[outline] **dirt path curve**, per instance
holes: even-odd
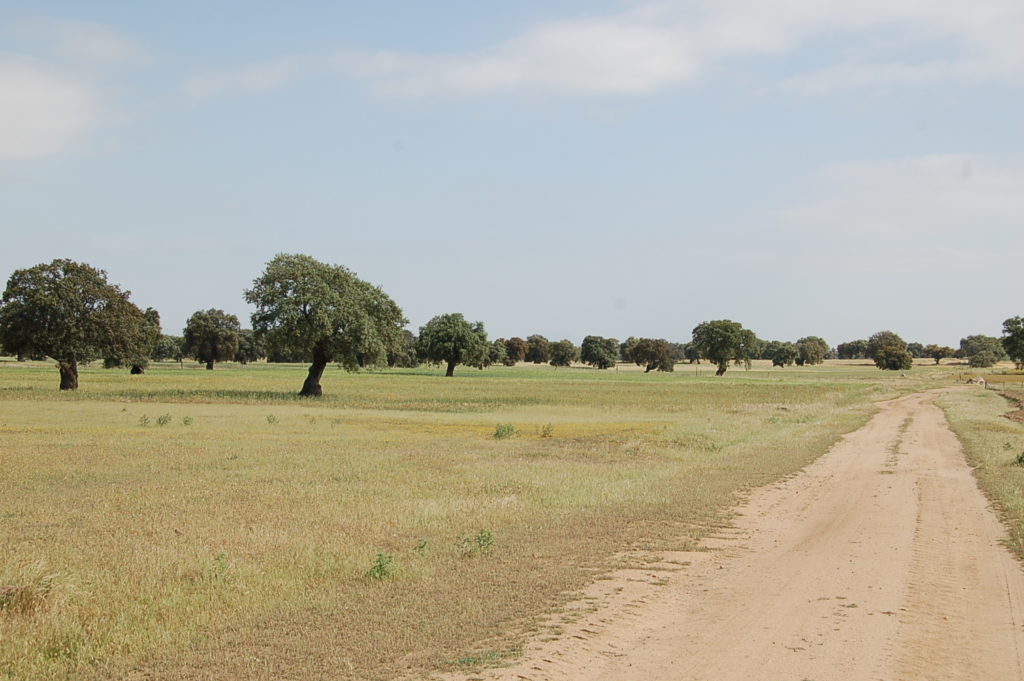
[[[471,678],[524,681],[776,681],[888,680],[905,681],[1008,681],[1024,677],[1024,573],[1000,543],[1005,533],[978,489],[943,413],[932,403],[935,393],[918,393],[884,404],[879,414],[798,475],[785,482],[755,491],[740,510],[733,532],[709,541],[710,551],[672,555],[642,570],[625,570],[595,585],[557,639],[531,644],[515,667],[489,671]]]

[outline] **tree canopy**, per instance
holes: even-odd
[[[240,363],[244,365],[265,358],[267,354],[263,339],[257,336],[254,330],[250,329],[241,329],[239,332],[239,346],[235,358]]]
[[[1018,316],[1007,319],[1003,323],[1003,328],[1001,341],[1003,348],[1007,355],[1015,364],[1018,370],[1024,369],[1024,318]]]
[[[764,358],[771,360],[773,366],[783,367],[792,365],[797,359],[799,355],[799,351],[797,345],[791,342],[773,341],[767,343],[764,352]]]
[[[525,361],[537,364],[547,363],[550,359],[550,342],[543,335],[531,335],[526,339],[527,347],[525,357]]]
[[[550,358],[549,362],[552,366],[559,367],[565,367],[569,366],[580,359],[580,349],[571,340],[564,339],[550,344]]]
[[[312,357],[312,364],[299,395],[318,396],[322,394],[321,379],[327,364],[335,360],[347,370],[354,371],[364,365],[381,365],[387,362],[388,351],[401,343],[403,327],[406,322],[401,310],[382,290],[360,279],[345,267],[325,264],[305,255],[279,254],[268,263],[264,272],[245,293],[245,300],[257,307],[251,318],[254,330],[264,338],[270,353],[276,352],[284,356]]]
[[[799,339],[796,343],[798,355],[795,361],[799,366],[822,364],[829,350],[827,342],[821,338],[816,336],[810,336]]]
[[[756,335],[750,330],[744,328],[740,323],[729,320],[717,320],[700,323],[693,331],[693,343],[699,351],[701,356],[718,365],[716,375],[721,376],[726,372],[730,361],[743,362],[749,367],[757,345]]]
[[[187,355],[206,364],[206,370],[213,370],[215,362],[230,361],[234,359],[239,350],[240,342],[240,324],[238,318],[219,309],[210,309],[203,311],[197,311],[187,321],[183,334]]]
[[[645,373],[655,370],[666,372],[671,372],[675,369],[671,346],[667,340],[661,339],[640,338],[631,346],[631,360],[639,366],[645,367]]]
[[[960,347],[957,353],[959,357],[966,358],[971,366],[978,367],[989,367],[1001,360],[1009,359],[1003,344],[999,338],[978,334],[965,337],[960,342]]]
[[[866,355],[871,358],[879,369],[888,370],[907,370],[912,367],[913,359],[907,348],[907,344],[900,336],[890,331],[881,331],[872,335],[867,342]]]
[[[936,344],[930,344],[924,347],[924,356],[935,360],[935,364],[939,364],[942,359],[952,357],[955,355],[956,351],[954,348],[947,346],[940,346]]]
[[[456,365],[461,364],[478,368],[482,368],[490,363],[491,344],[487,340],[487,336],[482,322],[470,323],[459,313],[437,315],[420,328],[417,343],[417,351],[420,358],[431,363],[447,363],[446,376],[453,376]]]
[[[517,362],[525,360],[528,349],[528,345],[526,341],[519,337],[513,337],[505,341],[506,355],[502,363],[508,366],[513,366]]]
[[[599,369],[607,369],[615,366],[619,356],[619,344],[617,339],[592,335],[588,335],[582,342],[580,350],[580,359],[585,363]]]
[[[867,353],[868,341],[864,339],[857,340],[841,343],[837,347],[837,351],[838,359],[864,359],[868,357]]]
[[[78,363],[105,357],[129,359],[146,356],[152,339],[152,324],[130,299],[130,293],[107,281],[107,273],[85,264],[58,258],[49,263],[15,271],[9,279],[0,304],[0,343],[9,351],[19,355],[53,357],[58,363],[61,390],[75,390],[78,386]]]

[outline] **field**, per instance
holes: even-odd
[[[868,419],[877,400],[954,382],[961,367],[921,366],[901,377],[857,362],[781,370],[735,368],[718,380],[707,366],[680,366],[674,375],[525,366],[459,371],[449,380],[432,368],[347,374],[332,367],[324,377],[325,397],[313,401],[295,398],[305,367],[282,365],[220,366],[213,372],[172,364],[151,367],[143,377],[86,367],[77,393],[60,394],[52,365],[1,362],[0,378],[0,679],[88,679],[389,678],[496,663],[515,656],[525,635],[538,633],[540,619],[616,564],[650,559],[657,551],[691,547],[697,538],[728,522],[727,511],[748,488],[790,475]]]

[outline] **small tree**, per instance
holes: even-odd
[[[702,356],[717,365],[716,376],[724,375],[730,361],[743,362],[749,367],[757,345],[757,339],[754,333],[736,322],[729,320],[716,320],[699,324],[693,331],[693,342]]]
[[[487,341],[486,333],[482,322],[468,323],[460,312],[436,316],[420,329],[417,341],[417,351],[420,358],[431,363],[447,363],[446,376],[452,377],[457,364],[476,367],[481,369],[489,363],[491,346]]]
[[[105,368],[129,366],[131,375],[142,375],[149,362],[149,358],[154,352],[161,335],[160,317],[158,311],[153,308],[147,308],[143,313],[137,332],[142,342],[138,345],[127,349],[114,347],[106,348],[103,359]]]
[[[254,330],[265,339],[270,356],[286,361],[311,359],[312,363],[299,395],[311,397],[322,395],[321,379],[328,362],[337,361],[348,371],[357,371],[361,366],[386,365],[388,352],[401,344],[405,319],[400,308],[379,288],[360,279],[345,267],[325,264],[305,255],[280,254],[268,263],[264,272],[245,293],[246,300],[257,307],[251,318]]]
[[[213,370],[215,362],[233,360],[238,352],[240,343],[240,326],[238,318],[219,309],[211,309],[204,311],[197,311],[187,321],[183,336],[186,347],[186,354],[205,364],[207,370]]]
[[[940,346],[936,344],[930,344],[924,347],[924,356],[934,359],[937,366],[942,359],[952,357],[956,354],[955,349],[948,346]]]
[[[907,344],[907,349],[911,356],[916,359],[929,357],[923,344],[916,342],[911,342]]]
[[[988,349],[983,349],[969,356],[969,366],[976,368],[985,368],[994,366],[997,363],[998,359],[994,352]]]
[[[634,346],[639,342],[639,338],[631,336],[620,344],[619,349],[619,353],[621,361],[628,362],[633,362],[632,353]]]
[[[156,361],[164,361],[169,359],[180,362],[184,357],[183,342],[183,338],[180,336],[161,334],[152,352],[151,358]]]
[[[890,331],[880,331],[871,336],[868,340],[866,352],[880,370],[907,370],[911,368],[914,360],[907,349],[907,343],[896,334]]]
[[[538,335],[531,335],[526,339],[527,347],[525,357],[525,361],[540,364],[548,362],[551,358],[550,352],[550,343],[544,336]]]
[[[1003,334],[1001,341],[1003,348],[1007,355],[1015,364],[1018,370],[1024,369],[1024,318],[1017,316],[1005,320],[1003,324]]]
[[[564,339],[550,344],[551,355],[550,364],[556,367],[565,367],[569,366],[580,359],[580,349],[570,340]]]
[[[239,347],[237,352],[235,358],[239,363],[244,365],[250,362],[255,362],[266,357],[266,348],[262,338],[256,335],[255,331],[251,329],[241,329],[239,333]]]
[[[583,340],[580,350],[580,359],[585,363],[599,369],[607,369],[615,366],[619,355],[619,345],[616,339],[590,335]]]
[[[836,349],[837,351],[838,359],[864,359],[868,357],[867,353],[868,341],[862,339],[839,344]]]
[[[497,340],[489,343],[488,354],[488,365],[502,364],[507,366],[507,352],[505,343],[501,340]]]
[[[506,353],[503,362],[506,366],[514,366],[517,362],[524,361],[528,350],[528,345],[526,341],[518,337],[513,337],[505,341],[505,347]]]
[[[799,366],[822,364],[829,350],[829,346],[822,338],[815,336],[800,338],[796,343],[798,355],[795,361]]]
[[[411,332],[403,329],[401,337],[396,345],[389,349],[387,353],[387,363],[389,367],[412,368],[419,365],[419,360],[416,349],[416,336]]]
[[[141,310],[129,300],[130,293],[107,281],[106,272],[66,259],[58,259],[49,263],[15,271],[9,279],[0,304],[0,342],[7,351],[19,356],[49,356],[58,361],[61,391],[78,389],[78,364],[105,356],[132,357],[143,354],[149,338],[148,324]]]
[[[645,373],[655,370],[671,373],[674,369],[674,363],[671,347],[667,340],[661,339],[640,338],[633,346],[631,350],[631,358],[634,363],[645,368]]]
[[[790,342],[771,341],[767,345],[765,352],[765,358],[771,360],[773,366],[783,367],[792,365],[797,359],[799,355],[799,351],[796,345]]]
[[[970,362],[991,361],[991,363],[983,366],[991,366],[997,362],[1008,359],[1003,343],[997,338],[979,334],[961,339],[958,356],[965,358]],[[986,353],[983,359],[973,360],[974,356]]]

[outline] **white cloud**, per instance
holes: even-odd
[[[326,68],[368,80],[379,93],[402,96],[462,96],[529,92],[594,95],[639,95],[692,81],[726,62],[796,51],[812,39],[838,36],[871,41],[880,29],[892,30],[901,38],[882,60],[843,60],[808,73],[794,73],[782,86],[809,94],[824,94],[840,88],[920,83],[952,79],[973,80],[1024,76],[1024,5],[1017,0],[863,0],[851,3],[825,3],[818,0],[706,0],[639,5],[628,11],[604,17],[542,23],[502,43],[470,54],[354,53],[290,56],[278,61],[196,76],[183,86],[190,98],[202,98],[226,91],[268,89]],[[916,62],[911,51],[925,44],[933,56]]]
[[[148,58],[142,46],[134,40],[104,25],[93,23],[65,21],[47,23],[34,23],[27,32],[43,40],[51,43],[55,52],[60,56],[80,62],[84,61],[98,64],[135,65],[146,62]]]
[[[806,237],[825,238],[843,251],[843,245],[858,244],[870,251],[884,250],[889,245],[916,243],[923,247],[934,245],[948,247],[958,244],[961,251],[980,250],[994,254],[1002,254],[1024,240],[1024,157],[1001,159],[981,155],[948,154],[835,165],[823,171],[817,181],[822,196],[818,200],[779,214],[783,226]]]
[[[84,131],[97,121],[97,100],[90,87],[79,80],[37,60],[26,58],[0,56],[0,158],[28,158],[42,156],[56,152],[70,144]]]

